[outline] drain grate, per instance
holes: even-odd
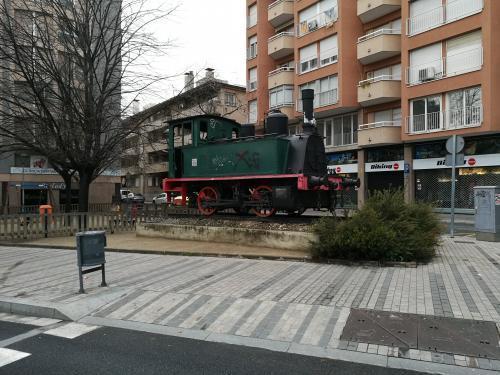
[[[407,350],[415,349],[448,353],[453,354],[496,359],[500,359],[499,335],[495,323],[489,322],[408,314],[356,309],[352,309],[340,340],[397,347]]]

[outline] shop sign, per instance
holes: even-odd
[[[332,171],[338,174],[345,174],[358,173],[358,164],[345,164],[343,165],[329,165],[328,168],[329,172]]]
[[[384,162],[366,163],[365,166],[365,171],[366,173],[377,172],[391,172],[404,171],[405,165],[404,161],[402,160],[400,161],[392,161]]]
[[[496,166],[500,166],[500,154],[489,154],[485,155],[479,155],[465,156],[461,165],[457,165],[457,167],[462,168]],[[441,169],[449,168],[446,164],[446,158],[431,158],[429,159],[415,159],[413,162],[413,169],[416,170]]]
[[[21,174],[42,175],[56,175],[57,173],[54,169],[48,168],[31,168],[15,167],[11,167],[10,169],[10,173],[13,174]]]

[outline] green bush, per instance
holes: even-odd
[[[374,193],[360,210],[351,218],[345,220],[329,217],[323,218],[313,227],[319,239],[313,243],[313,255],[320,258],[355,260],[386,261],[414,261],[425,262],[430,260],[435,254],[435,250],[438,244],[441,231],[441,225],[438,217],[433,211],[432,206],[421,203],[405,203],[403,192],[399,191],[385,191]]]

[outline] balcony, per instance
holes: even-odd
[[[411,66],[406,69],[406,81],[407,85],[416,85],[440,79],[446,78],[471,72],[481,70],[483,63],[483,48],[479,47],[466,51],[450,55],[442,59],[434,60],[422,65]]]
[[[291,20],[293,20],[294,16],[293,10],[294,0],[277,0],[269,5],[268,10],[268,20],[275,28]]]
[[[443,5],[412,17],[407,20],[407,32],[409,36],[411,36],[422,33],[445,24],[453,22],[458,20],[481,12],[484,7],[484,0],[456,0],[452,1],[448,1],[447,4]]]
[[[358,87],[358,101],[360,105],[365,107],[390,102],[401,99],[401,78],[388,75],[383,75],[359,82]]]
[[[366,65],[398,55],[401,53],[401,31],[397,29],[380,29],[358,39],[357,52],[358,59],[362,65]]]
[[[333,7],[325,11],[321,12],[314,16],[308,19],[301,22],[300,23],[297,28],[297,35],[300,37],[309,33],[317,30],[323,27],[333,25],[333,23],[337,21],[338,17],[338,7]]]
[[[294,50],[294,32],[282,32],[268,39],[268,55],[274,59],[279,59],[288,55],[293,54]]]
[[[378,145],[376,146],[395,144],[401,143],[401,121],[384,121],[373,123],[360,125],[358,132],[358,145],[363,146]]]
[[[358,0],[357,5],[357,14],[363,23],[366,23],[382,17],[395,11],[401,8],[401,0]]]
[[[333,105],[338,103],[338,89],[331,90],[315,94],[313,106],[316,108],[320,108],[326,106]],[[298,99],[296,107],[298,112],[303,112],[303,106],[302,99]]]
[[[483,109],[481,105],[468,107],[455,110],[450,110],[443,112],[436,112],[418,115],[407,117],[406,122],[407,127],[406,132],[409,134],[417,134],[428,133],[451,130],[461,129],[481,126],[483,122]]]
[[[295,74],[294,73],[295,69],[292,67],[282,67],[270,72],[268,76],[268,89],[272,89],[279,86],[286,85],[294,85],[294,78]]]

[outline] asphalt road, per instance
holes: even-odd
[[[6,348],[32,354],[0,368],[0,375],[59,374],[67,375],[86,374],[118,374],[123,375],[156,374],[308,374],[352,375],[356,374],[379,375],[415,375],[420,373],[409,371],[391,369],[276,352],[260,349],[224,344],[213,343],[126,330],[103,327],[75,338],[69,339],[44,334],[22,339]],[[0,321],[1,340],[32,330],[34,327]],[[0,360],[4,349],[0,347]]]

